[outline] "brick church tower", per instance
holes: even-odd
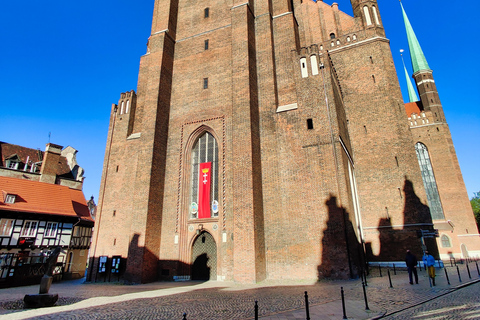
[[[249,2],[205,0],[193,3],[182,0],[156,0],[147,51],[141,58],[137,92],[122,93],[119,102],[112,107],[90,268],[88,279],[121,279],[133,283],[164,280],[204,279],[253,282],[269,279],[308,279],[357,277],[366,261],[401,261],[407,248],[420,255],[422,251],[418,231],[434,229],[420,169],[388,41],[376,0],[351,0],[354,18],[340,11],[337,4],[328,5],[322,1],[280,0],[276,1],[254,0]],[[426,244],[432,252],[438,252],[436,240],[427,238]]]

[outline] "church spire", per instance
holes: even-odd
[[[408,18],[401,2],[400,3],[403,14],[404,21],[406,29],[408,41],[412,64],[413,69],[414,73],[423,70],[430,70],[428,64],[415,34]]]
[[[409,102],[415,102],[419,101],[419,99],[414,88],[409,75],[406,68],[403,57],[403,49],[400,50],[401,53],[402,61],[404,68],[405,75],[407,83],[407,86],[409,98]]]

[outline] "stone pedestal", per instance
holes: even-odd
[[[58,294],[51,294],[46,293],[42,294],[25,295],[24,300],[25,309],[26,308],[33,308],[50,307],[54,305],[57,301],[58,299]]]

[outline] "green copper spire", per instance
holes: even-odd
[[[403,54],[402,57],[402,61],[404,68],[405,75],[407,83],[407,86],[409,98],[409,102],[415,102],[419,101],[419,99],[414,88],[409,75],[405,66],[405,64],[403,58]],[[403,52],[403,49],[400,51]]]
[[[423,70],[430,70],[427,62],[419,43],[411,25],[401,2],[400,2],[402,9],[405,24],[407,35],[409,45],[409,49],[411,57],[412,65],[414,73]]]

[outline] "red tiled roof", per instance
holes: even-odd
[[[1,155],[0,164],[1,166],[5,166],[5,160],[9,157],[16,154],[20,159],[21,163],[26,163],[28,157],[29,163],[34,163],[42,161],[44,155],[44,151],[29,148],[0,141],[0,157]],[[60,156],[56,174],[59,176],[63,176],[67,178],[73,178],[73,176],[67,162],[67,158]]]
[[[0,176],[0,191],[2,192],[0,202],[0,210],[22,212],[57,215],[80,218],[85,221],[94,221],[90,216],[86,201],[82,191],[59,185],[21,179]],[[4,203],[4,193],[16,195],[15,203],[11,204]]]
[[[420,101],[416,102],[410,102],[405,104],[405,109],[408,117],[412,117],[410,116],[414,113],[416,113],[417,115],[421,115],[420,114],[423,109],[423,108]]]

